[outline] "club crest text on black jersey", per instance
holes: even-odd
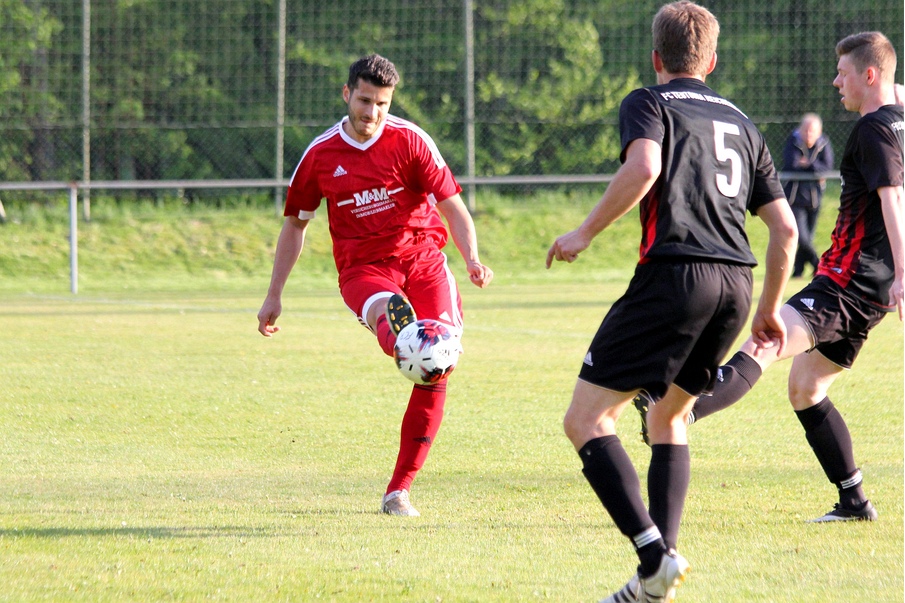
[[[626,149],[632,141],[641,138],[652,140],[660,144],[662,152],[662,172],[640,203],[642,234],[639,263],[655,261],[713,261],[753,266],[758,264],[749,246],[745,228],[745,211],[756,214],[758,208],[785,196],[764,138],[751,120],[734,105],[695,78],[677,78],[666,84],[634,90],[624,99],[620,108],[621,160],[625,160]]]

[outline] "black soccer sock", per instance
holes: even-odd
[[[759,364],[750,356],[743,352],[737,352],[725,365],[719,368],[717,381],[712,395],[699,397],[694,404],[692,411],[695,422],[702,418],[729,407],[747,394],[762,375],[762,370]]]
[[[655,574],[658,570],[664,554],[667,550],[661,537],[648,544],[635,549],[639,559],[639,564],[637,571],[640,576],[646,578]]]
[[[635,469],[616,434],[590,440],[578,451],[583,463],[583,473],[619,530],[632,540],[641,561],[642,576],[654,573],[666,548],[658,529],[650,517],[641,495],[639,478]]]
[[[688,445],[655,444],[651,446],[652,455],[647,479],[649,499],[649,515],[661,531],[666,547],[676,549],[680,523],[690,480],[690,457]]]
[[[806,437],[827,477],[839,490],[840,503],[844,508],[861,509],[867,500],[861,485],[861,473],[855,464],[851,436],[843,418],[828,397],[817,404],[801,411],[796,411],[796,415],[804,428]]]

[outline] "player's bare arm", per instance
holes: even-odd
[[[493,271],[481,262],[479,258],[476,231],[473,220],[460,195],[456,194],[445,200],[438,202],[436,206],[447,221],[453,241],[465,261],[470,280],[474,284],[480,288],[488,286],[493,278]]]
[[[630,142],[627,149],[625,162],[619,169],[600,200],[579,228],[557,238],[549,250],[546,261],[546,268],[550,268],[553,260],[571,262],[575,261],[580,253],[585,250],[599,233],[638,204],[660,175],[662,166],[661,146],[653,140],[638,139]]]
[[[894,263],[894,279],[890,292],[890,303],[895,303],[900,321],[905,317],[905,234],[902,229],[905,225],[905,194],[903,194],[903,187],[882,187],[877,190],[881,200],[882,211]]]
[[[780,198],[757,209],[757,215],[767,226],[769,233],[769,239],[766,253],[764,287],[752,320],[751,329],[753,341],[758,348],[766,348],[778,346],[776,352],[779,356],[786,344],[787,336],[786,326],[780,316],[783,294],[790,275],[797,244],[798,233],[795,218],[788,203],[784,198]]]
[[[285,221],[281,230],[277,243],[271,281],[266,298],[258,314],[259,325],[257,330],[266,337],[270,337],[281,329],[274,324],[282,312],[281,298],[282,292],[286,282],[303,249],[308,220],[302,220],[293,216],[288,216]]]

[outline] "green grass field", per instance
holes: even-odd
[[[466,313],[465,354],[451,380],[445,423],[411,494],[423,517],[401,519],[376,513],[394,461],[400,421],[410,387],[340,301],[331,274],[321,227],[286,290],[281,332],[271,341],[257,334],[255,317],[269,277],[269,255],[280,224],[271,214],[244,209],[214,212],[111,211],[83,227],[81,295],[69,295],[64,251],[39,242],[66,234],[60,217],[23,217],[0,230],[0,601],[74,600],[81,601],[215,600],[236,601],[595,601],[623,585],[637,563],[627,540],[619,534],[580,473],[580,462],[562,433],[561,421],[586,346],[606,309],[624,290],[634,257],[637,226],[630,218],[573,265],[542,270],[543,254],[554,236],[574,225],[594,199],[574,203],[487,203],[477,219],[486,261],[498,268],[498,281],[482,292],[461,281]],[[692,480],[679,546],[694,568],[678,600],[721,603],[903,601],[903,331],[893,315],[873,332],[853,371],[840,379],[829,393],[849,424],[868,493],[881,514],[872,524],[810,525],[803,522],[830,509],[836,490],[824,477],[784,396],[788,364],[772,368],[743,402],[691,427]],[[638,436],[633,410],[620,421],[621,437],[643,476],[650,453]],[[29,273],[27,258],[46,260]]]

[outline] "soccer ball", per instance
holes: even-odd
[[[394,350],[394,359],[399,370],[407,378],[417,384],[427,385],[436,383],[446,377],[454,370],[461,350],[459,341],[460,337],[458,330],[453,327],[432,319],[423,319],[408,325],[398,334]]]

